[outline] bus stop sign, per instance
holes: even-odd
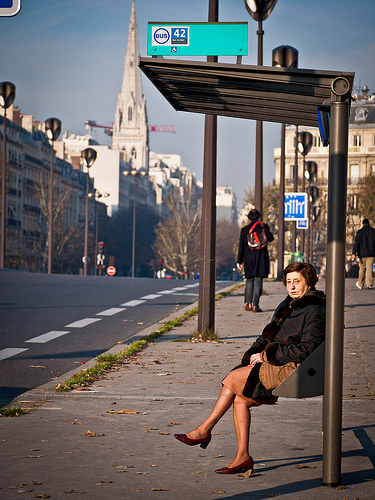
[[[285,193],[284,198],[284,220],[302,220],[307,219],[307,193]]]

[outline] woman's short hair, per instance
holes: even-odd
[[[317,283],[319,279],[316,270],[314,266],[308,263],[296,262],[290,264],[284,269],[283,274],[283,283],[286,287],[286,278],[288,273],[297,272],[301,274],[310,288],[314,288],[315,284]]]
[[[248,216],[249,220],[254,221],[260,219],[261,214],[260,213],[257,209],[251,209],[248,214]]]

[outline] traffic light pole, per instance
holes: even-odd
[[[344,315],[345,263],[346,211],[347,176],[348,134],[348,126],[350,95],[350,86],[346,79],[341,77],[332,82],[329,166],[328,200],[327,255],[326,288],[326,336],[325,359],[325,383],[323,403],[323,484],[327,486],[336,486],[340,484],[341,464],[342,404],[343,378],[343,349]]]

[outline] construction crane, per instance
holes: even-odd
[[[99,124],[95,121],[91,120],[87,120],[84,124],[91,136],[91,128],[100,128],[104,129],[104,133],[109,136],[112,136],[113,132],[113,127],[114,123],[110,122],[103,124]],[[176,133],[175,126],[167,125],[148,125],[149,132],[159,132]]]

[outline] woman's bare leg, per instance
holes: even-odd
[[[223,386],[220,392],[214,407],[212,411],[206,420],[195,429],[187,433],[187,437],[191,439],[198,439],[203,438],[209,435],[212,429],[221,418],[231,406],[235,398],[235,394],[228,389],[227,387]]]
[[[251,418],[250,409],[252,405],[239,397],[237,395],[234,400],[233,409],[233,413],[234,425],[237,438],[237,452],[235,458],[227,467],[235,467],[239,465],[250,458],[249,451],[249,442]]]

